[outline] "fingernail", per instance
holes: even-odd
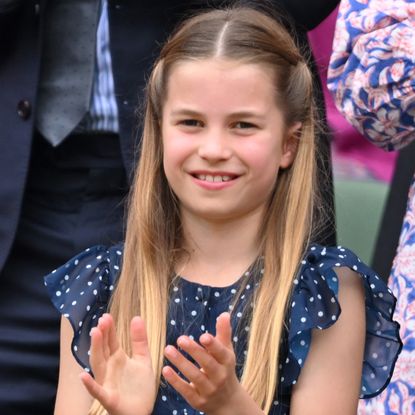
[[[212,341],[212,336],[210,334],[206,333],[204,334],[200,337],[200,341],[204,343],[205,344],[210,344]]]
[[[183,337],[179,337],[178,341],[177,339],[177,344],[181,347],[187,347],[190,343],[188,338],[184,336]]]
[[[175,348],[173,346],[169,345],[167,346],[166,346],[165,350],[165,354],[168,356],[172,357],[176,357],[177,356],[177,352]]]

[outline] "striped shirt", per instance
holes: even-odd
[[[96,59],[94,71],[94,76],[89,111],[75,130],[75,132],[103,131],[117,133],[119,132],[118,111],[117,103],[115,98],[113,74],[112,73],[112,63],[110,51],[110,39],[108,15],[108,0],[101,0],[101,11],[97,29],[96,50]]]

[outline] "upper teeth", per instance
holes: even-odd
[[[216,176],[210,175],[199,174],[195,176],[201,180],[211,182],[223,182],[231,180],[230,176],[226,176],[214,175]]]

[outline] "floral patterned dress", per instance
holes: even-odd
[[[343,0],[340,6],[328,76],[328,87],[332,92],[339,109],[348,120],[374,144],[386,150],[393,150],[401,148],[413,141],[415,136],[415,1],[391,0]],[[360,402],[359,414],[388,414],[411,415],[415,413],[415,175],[410,187],[407,208],[401,232],[399,244],[388,284],[398,299],[395,317],[401,324],[400,332],[404,345],[391,382],[387,389],[373,400]]]

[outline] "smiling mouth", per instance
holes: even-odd
[[[220,182],[227,182],[232,180],[236,178],[236,176],[224,175],[218,175],[200,174],[194,174],[193,176],[198,179],[202,181],[219,183]]]

